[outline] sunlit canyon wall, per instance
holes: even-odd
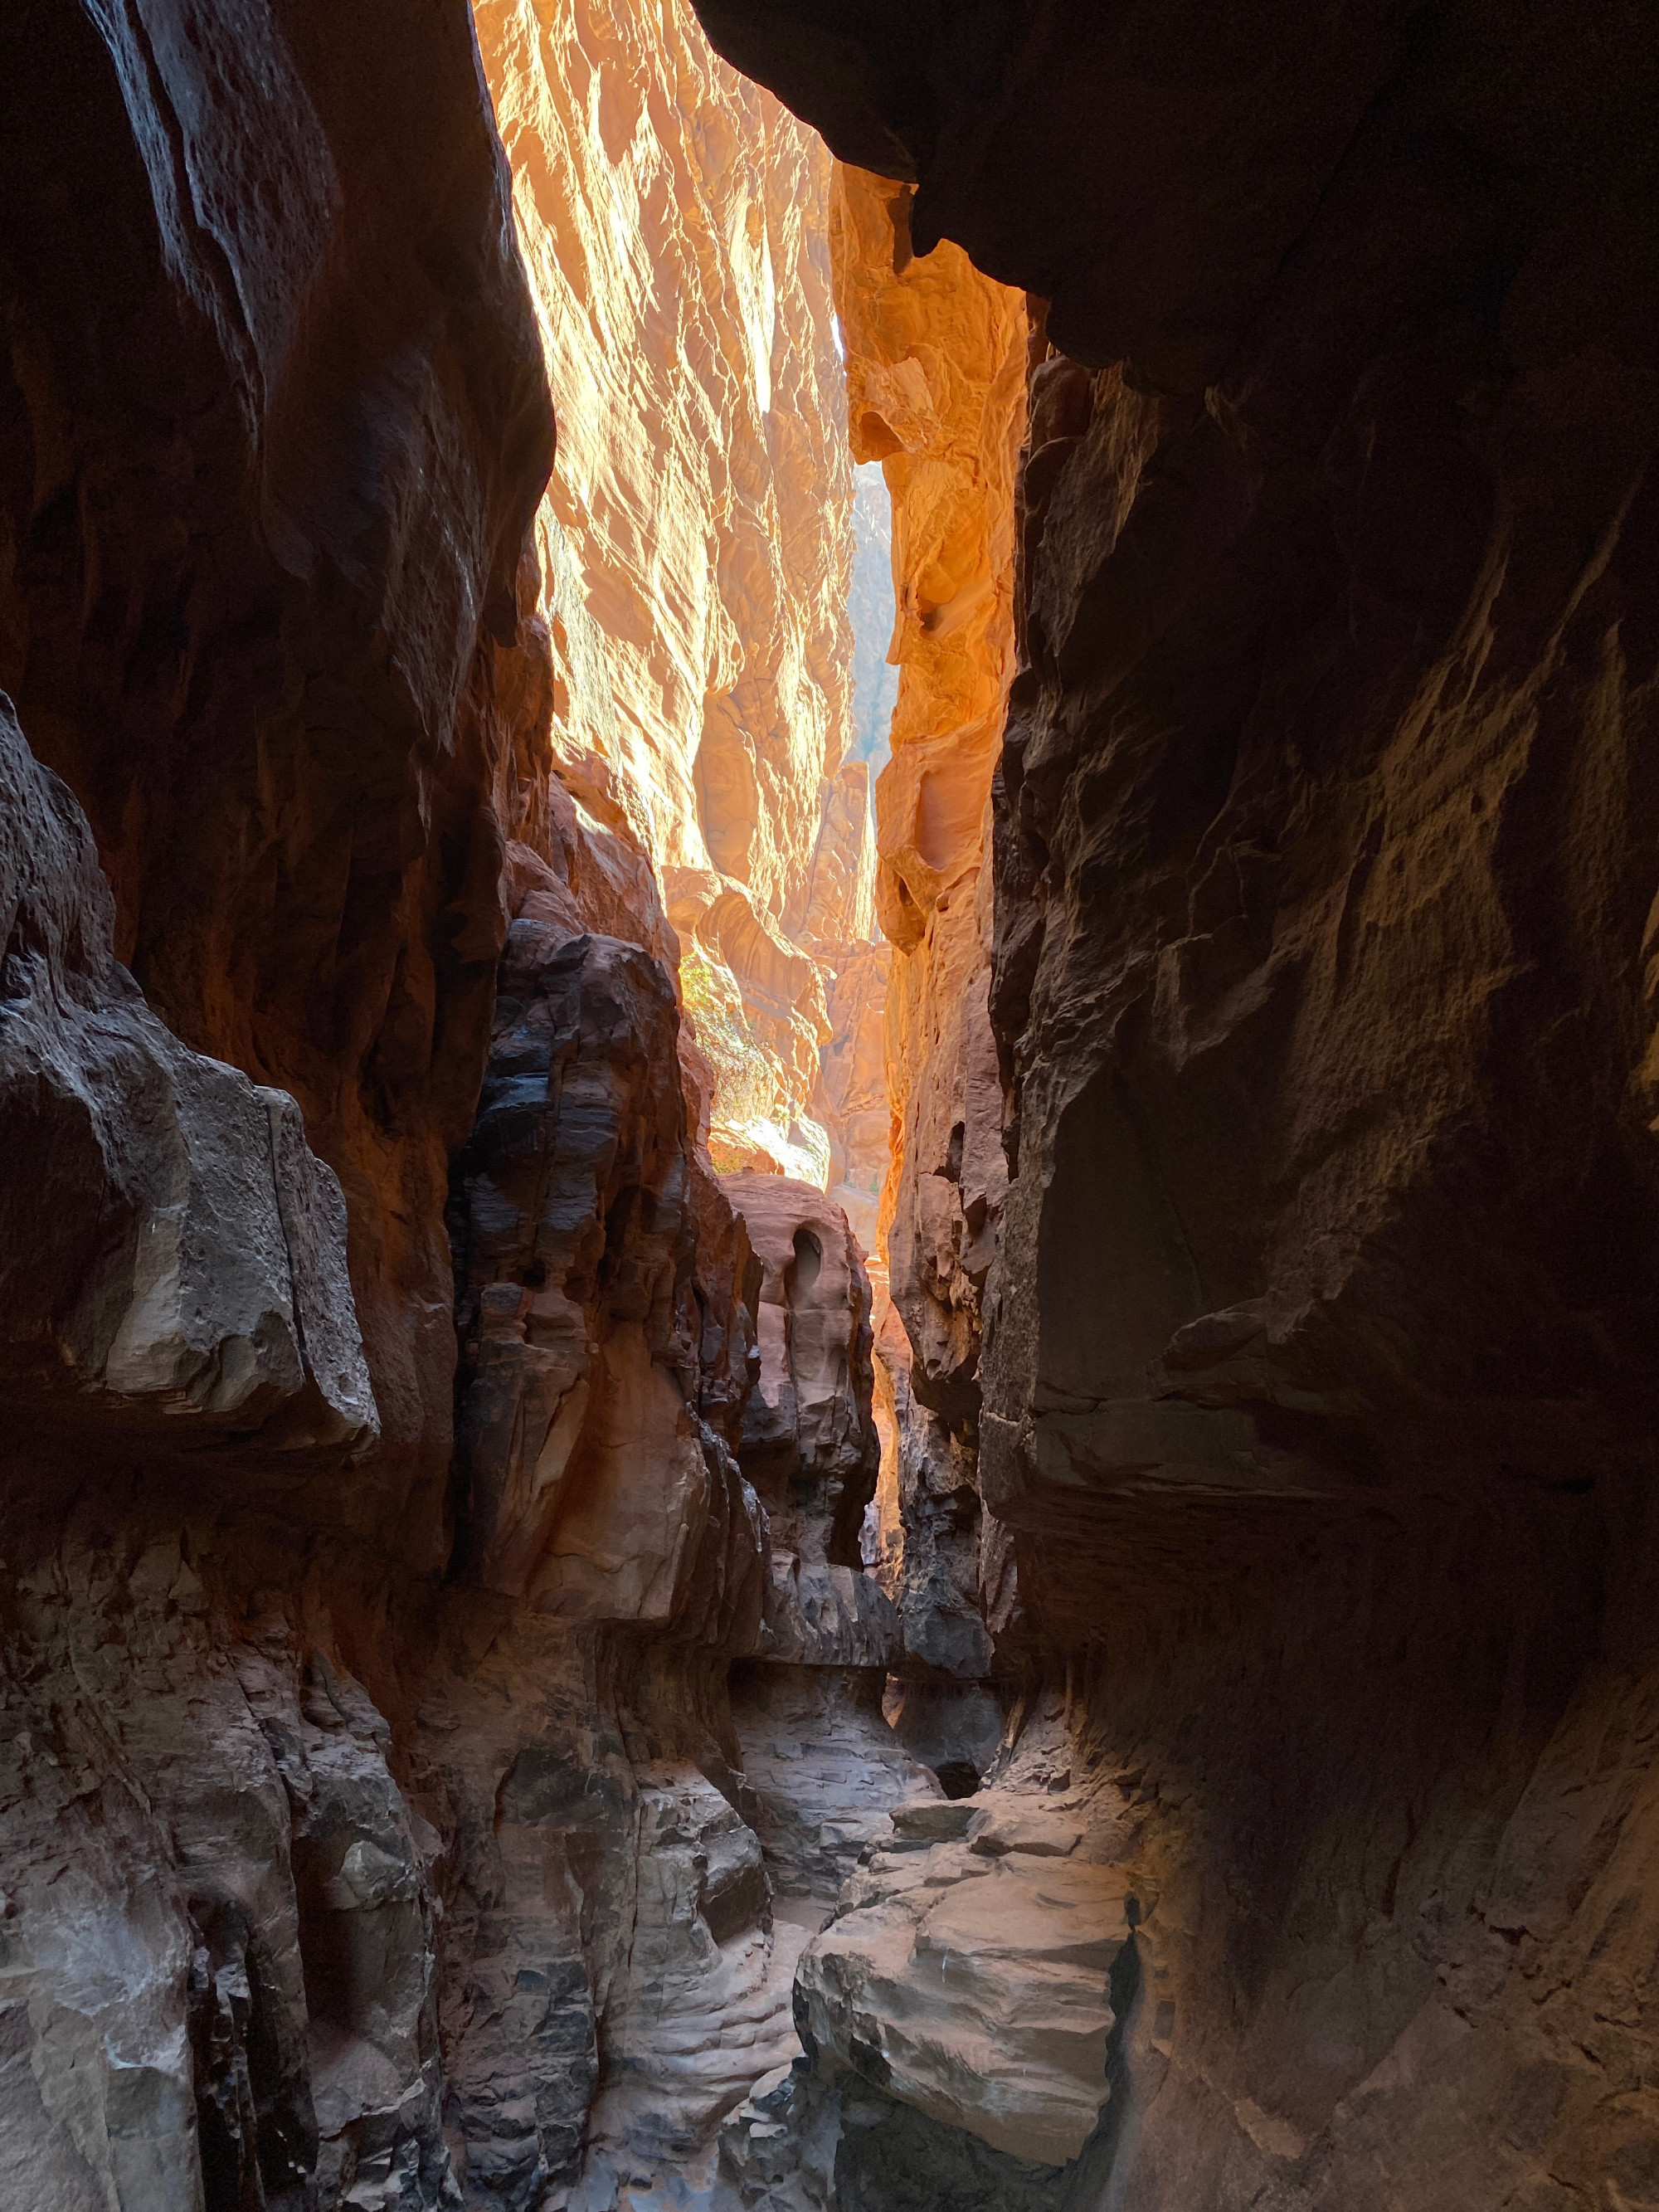
[[[932,1756],[983,1760],[1000,1730],[988,1698],[945,1694],[988,1676],[992,1662],[979,1597],[981,1551],[998,1539],[981,1522],[975,1465],[981,1296],[994,1252],[1006,1179],[1001,1140],[1002,1101],[987,1005],[991,969],[990,793],[1014,663],[1014,487],[1025,407],[1026,314],[1024,296],[984,276],[950,243],[918,260],[909,246],[909,187],[837,166],[832,236],[855,459],[880,465],[890,495],[896,617],[890,651],[900,675],[887,763],[877,781],[878,912],[893,950],[884,1048],[895,1137],[881,1219],[893,1304],[881,1312],[878,1388],[886,1445],[880,1511],[881,1571],[904,1616],[910,1686],[904,1728]]]
[[[649,857],[678,939],[683,1000],[712,1073],[710,1146],[721,1169],[763,1165],[846,1191],[873,1243],[873,1197],[884,1166],[886,1129],[867,1043],[861,1066],[849,1041],[874,1036],[884,963],[875,938],[866,767],[851,754],[851,483],[842,372],[834,338],[829,237],[831,161],[817,137],[711,52],[689,6],[617,10],[585,0],[483,0],[474,14],[512,174],[515,215],[534,291],[559,431],[559,450],[536,533],[553,653],[552,745],[557,772],[580,804]]]

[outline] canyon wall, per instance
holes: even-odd
[[[1029,435],[1019,512],[1019,656],[994,793],[994,1032],[1011,1182],[985,1300],[977,1484],[1016,1554],[1018,1595],[988,1556],[987,1628],[1017,1636],[1045,1681],[1008,1730],[1049,1710],[1066,1781],[1107,1820],[1139,1917],[1113,1968],[1106,2118],[1033,2200],[1061,2204],[1488,2207],[1659,2203],[1659,2116],[1646,2085],[1653,1726],[1655,1183],[1650,1046],[1659,336],[1650,39],[1621,10],[1249,7],[1197,25],[1115,4],[974,15],[812,0],[702,0],[714,43],[821,127],[842,160],[892,177],[923,264],[956,247],[1035,297]],[[943,2109],[906,2052],[903,2003],[860,1997],[891,2070],[873,2171],[845,2153],[843,2202],[939,2202],[899,2146]],[[818,2037],[855,2066],[832,1983],[813,1972]],[[1019,2200],[1013,2172],[960,2180],[951,2202]],[[934,1357],[927,1313],[909,1331],[916,1377]]]
[[[0,29],[0,264],[9,342],[0,399],[0,2204],[144,2212],[457,2206],[524,2212],[709,2185],[726,2122],[799,2051],[790,1996],[794,1958],[894,1802],[938,1796],[879,1718],[896,1623],[857,1550],[875,1480],[868,1280],[845,1216],[822,1192],[769,1172],[728,1196],[704,1146],[709,1066],[681,1016],[673,866],[575,745],[568,691],[612,683],[574,557],[537,513],[554,451],[541,340],[471,15],[458,0],[403,12],[47,3]],[[750,992],[767,987],[794,1091],[869,1115],[870,1026],[848,1020],[844,1065],[820,1061],[823,984],[878,998],[865,774],[836,772],[836,497],[846,457],[825,442],[800,461],[789,544],[745,515],[710,568],[754,556],[781,606],[750,676],[796,687],[754,708],[776,794],[757,835],[798,942],[746,884],[720,878]],[[684,450],[739,465],[763,507],[775,459],[702,427]],[[815,203],[779,190],[773,235],[799,242]],[[720,297],[703,334],[735,344],[742,302]],[[805,484],[820,466],[830,488],[804,542]]]
[[[441,1213],[449,1156],[471,1118],[505,919],[499,884],[503,837],[534,823],[538,737],[504,710],[520,672],[519,556],[554,436],[524,276],[506,232],[506,182],[464,13],[433,6],[411,31],[371,9],[354,35],[392,46],[376,114],[364,113],[327,9],[258,15],[238,38],[120,10],[100,27],[76,9],[46,7],[9,21],[3,38],[6,313],[0,675],[33,750],[81,801],[114,896],[113,950],[176,1038],[291,1095],[345,1195],[349,1268],[378,1411],[378,1449],[320,1480],[309,1514],[389,1542],[426,1569],[441,1560],[453,1346]]]
[[[881,1181],[886,1133],[823,1055],[858,1025],[854,1001],[878,997],[866,772],[850,752],[851,483],[842,369],[834,339],[828,237],[830,159],[818,137],[714,53],[681,0],[634,14],[592,0],[480,0],[475,10],[562,433],[536,534],[553,656],[552,744],[557,774],[592,817],[635,842],[656,871],[679,944],[682,1002],[710,1066],[710,1149],[720,1169],[768,1166],[868,1201]]]
[[[995,1535],[982,1526],[975,1466],[982,1289],[996,1245],[1006,1176],[1001,1143],[1002,1101],[986,1002],[991,972],[990,787],[1014,665],[1014,484],[1024,414],[1026,319],[1024,297],[982,276],[949,243],[922,260],[910,253],[908,188],[838,167],[832,241],[855,458],[880,462],[890,495],[896,613],[891,653],[900,672],[888,761],[877,783],[878,903],[892,951],[884,1048],[895,1136],[880,1221],[893,1308],[880,1330],[889,1478],[883,1488],[882,1570],[905,1615],[909,1729],[926,1709],[937,1733],[941,1690],[985,1676],[990,1656],[978,1600],[979,1553]]]

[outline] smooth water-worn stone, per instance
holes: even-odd
[[[880,1853],[841,1897],[834,1921],[807,1947],[796,1979],[804,2034],[811,2048],[933,2118],[971,2131],[1000,2150],[1030,2161],[1060,2166],[1075,2158],[1093,2130],[1106,2094],[1107,2040],[1115,2020],[1106,1994],[1112,1967],[1130,1935],[1122,1878],[1106,1867],[1014,1854],[987,1860],[963,1844],[941,1842],[921,1852]]]

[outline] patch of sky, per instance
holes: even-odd
[[[848,612],[853,635],[853,732],[850,755],[870,763],[872,781],[889,757],[889,732],[898,687],[899,670],[885,662],[895,625],[896,605],[891,571],[891,507],[880,463],[869,463],[854,468],[854,548]]]

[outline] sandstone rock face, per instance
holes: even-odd
[[[427,1668],[410,1755],[421,1812],[444,1842],[440,1957],[448,2139],[465,2202],[532,2206],[555,2185],[580,2202],[669,2203],[714,2185],[720,2147],[755,2085],[800,2057],[791,1994],[797,1955],[860,1852],[890,1832],[889,1807],[937,1788],[886,1730],[879,1703],[898,1624],[872,1579],[842,1563],[874,1480],[867,1284],[845,1217],[817,1191],[770,1175],[713,1179],[699,1154],[680,1052],[661,908],[625,841],[556,799],[546,863],[516,848],[494,1048],[473,1138],[458,1159],[453,1218],[463,1353],[455,1564],[441,1664]]]
[[[33,749],[82,802],[114,894],[114,951],[180,1042],[292,1097],[344,1193],[356,1302],[385,1442],[350,1487],[350,1515],[430,1565],[439,1555],[451,1361],[439,1194],[476,1095],[503,920],[495,879],[517,805],[513,738],[496,706],[516,652],[518,564],[553,441],[529,295],[507,226],[507,185],[463,6],[441,0],[411,25],[397,8],[283,9],[39,8],[0,30],[7,361],[1,404],[0,675]]]
[[[0,428],[0,657],[38,763],[7,711],[0,724],[0,1192],[5,1559],[0,1565],[0,2197],[22,2203],[210,2212],[251,2205],[531,2208],[709,2179],[722,2120],[796,2049],[788,1990],[805,1925],[776,1929],[726,1674],[774,1637],[766,1519],[738,1465],[761,1283],[745,1235],[703,1158],[712,1072],[678,1019],[673,927],[648,843],[601,789],[552,781],[550,729],[570,665],[568,549],[521,557],[551,447],[545,389],[469,17],[442,4],[400,26],[319,12],[37,10],[2,31],[8,366]],[[871,971],[867,782],[817,730],[813,777],[771,807],[805,927]],[[794,1612],[795,1643],[856,1680],[873,1736],[893,1624],[878,1590],[829,1563]],[[733,878],[721,926],[738,942],[747,901],[777,1022],[811,1044],[789,1062],[804,1106],[817,1086],[822,964]],[[867,1457],[867,1335],[859,1367],[809,1482],[855,1491]],[[807,636],[810,594],[784,562],[781,630]],[[439,1205],[453,1155],[456,1289]],[[889,1797],[928,1785],[894,1745]],[[459,1308],[461,1453],[449,1469]]]
[[[33,1683],[14,1673],[6,1689],[4,1958],[9,2060],[0,2086],[7,2201],[155,2208],[258,2202],[309,2185],[321,2203],[438,2203],[448,2161],[441,2135],[431,1865],[439,1839],[410,1808],[386,1764],[390,1730],[358,1684],[318,1654],[305,1664],[284,1622],[252,1619],[228,1653],[216,1600],[177,1534],[146,1545],[141,1534],[110,1546],[69,1540],[45,1572],[25,1563],[8,1576],[8,1630],[34,1661]]]
[[[828,1917],[843,1884],[873,1844],[891,1838],[894,1811],[902,1804],[939,1798],[938,1784],[897,1742],[881,1716],[881,1696],[888,1653],[869,1654],[845,1643],[839,1650],[809,1652],[805,1664],[785,1664],[788,1653],[733,1669],[732,1709],[746,1781],[755,1794],[753,1817],[776,1893],[807,1936]]]
[[[655,607],[671,659],[696,627],[683,606],[615,593],[609,613],[563,531],[526,535],[548,459],[549,414],[467,12],[33,8],[0,25],[0,2199],[121,2212],[1636,2212],[1654,2197],[1655,1316],[1649,919],[1659,437],[1648,124],[1659,64],[1630,25],[1592,9],[1317,17],[1292,4],[1206,21],[732,1],[717,19],[907,193],[849,178],[842,279],[881,343],[848,348],[872,436],[902,478],[897,568],[910,660],[939,708],[900,731],[874,894],[896,919],[895,1058],[906,1107],[880,1481],[871,1437],[873,1316],[848,1218],[811,1183],[741,1175],[735,1208],[702,1148],[726,1097],[692,940],[737,1058],[768,1073],[769,1164],[819,1153],[849,1191],[869,1171],[868,1027],[849,1017],[837,1066],[821,1033],[867,950],[864,783],[789,720],[828,687],[799,655],[714,682],[705,667],[674,867],[640,798],[651,775],[611,782],[605,648]],[[623,184],[592,204],[595,258],[647,232],[695,248],[677,295],[637,285],[628,329],[743,326],[721,371],[680,377],[707,428],[743,416],[764,352],[757,331],[812,259],[681,20],[534,23],[549,98],[581,79],[586,148],[560,167],[522,141],[520,202]],[[731,524],[767,652],[813,635],[823,556]],[[792,467],[784,409],[721,449],[744,501]],[[665,502],[657,578],[724,599]],[[646,140],[693,154],[708,187],[672,201]],[[985,899],[982,781],[1011,665]],[[1042,290],[1023,312],[941,246]]]
[[[906,2105],[1027,2162],[1060,2166],[1076,2158],[1093,2130],[1105,2093],[1108,2039],[1115,2019],[1105,1996],[1111,1972],[1129,1936],[1121,1882],[1110,1869],[1034,1856],[1018,1847],[1000,1858],[975,1857],[969,1845],[944,1842],[912,1849],[900,1813],[895,1850],[877,1852],[869,1869],[848,1885],[833,1923],[808,1946],[797,1978],[804,2034],[816,2052],[868,2077]]]
[[[747,889],[757,914],[778,923],[799,894],[817,838],[820,778],[837,767],[845,736],[848,462],[830,317],[825,209],[831,164],[814,136],[713,54],[689,9],[675,5],[635,18],[577,0],[485,0],[475,11],[533,283],[561,435],[540,531],[562,534],[601,643],[615,714],[615,732],[584,727],[580,700],[555,719],[561,764],[598,756],[585,776],[633,818],[659,869],[718,867]]]
[[[188,1053],[155,1022],[108,952],[108,901],[79,811],[7,724],[7,1127],[55,1080],[104,1116],[111,1189],[150,1236],[176,1205],[204,1316],[228,1330],[283,1225],[294,1251],[259,1343],[289,1355],[289,1390],[228,1407],[172,1389],[158,1411],[106,1370],[55,1377],[58,1340],[26,1325],[82,1311],[8,1289],[7,1325],[34,1361],[8,1375],[9,1407],[27,1416],[8,1461],[0,1828],[3,2173],[29,2201],[174,2212],[253,2203],[539,2209],[549,2196],[711,2186],[722,2128],[757,2082],[799,2056],[790,1993],[798,1951],[895,1801],[933,1788],[880,1720],[892,1612],[864,1574],[829,1561],[838,1513],[854,1528],[870,1484],[868,1291],[845,1218],[817,1192],[755,1177],[787,1210],[756,1206],[796,1271],[759,1456],[791,1511],[785,1531],[812,1565],[786,1604],[771,1588],[766,1515],[738,1466],[765,1274],[696,1149],[654,887],[622,842],[556,803],[545,839],[557,865],[514,847],[494,1050],[452,1206],[463,1354],[453,1557],[446,1584],[411,1583],[384,1557],[324,1540],[296,1578],[292,1456],[341,1474],[363,1441],[300,1361],[326,1346],[331,1385],[353,1323],[328,1173],[301,1146],[294,1106]],[[777,1648],[796,1665],[754,1659],[749,1703],[767,1716],[750,1783],[726,1684],[732,1657]],[[143,1146],[170,1147],[179,1127],[212,1157],[177,1201]],[[830,1261],[808,1282],[793,1238],[811,1220]],[[119,1231],[122,1206],[67,1177],[58,1212],[95,1200]],[[769,1760],[816,1778],[804,1794],[765,1790]],[[805,1913],[774,1912],[774,1875],[804,1884]],[[137,1079],[197,1117],[132,1104]],[[7,1164],[54,1164],[20,1143]]]
[[[0,1140],[9,1167],[0,1194],[0,1393],[18,1410],[69,1425],[100,1415],[186,1445],[241,1443],[256,1461],[331,1447],[347,1455],[374,1443],[379,1424],[347,1273],[345,1212],[337,1181],[309,1150],[295,1101],[184,1048],[152,1015],[112,951],[113,903],[82,811],[64,784],[33,760],[5,695],[0,693],[0,940],[6,945],[0,1036]]]
[[[978,1577],[979,1513],[975,1455],[938,1417],[916,1403],[910,1386],[914,1356],[903,1325],[890,1300],[884,1304],[878,1345],[877,1405],[883,1455],[876,1504],[877,1570],[905,1616],[907,1650],[914,1658],[949,1673],[976,1677],[988,1672],[989,1654],[981,1617]]]
[[[1148,1826],[1121,1776],[1072,1770],[1098,1765],[1067,1725],[1064,1700],[1056,1695],[1020,1704],[991,1787],[963,1801],[913,1794],[894,1804],[799,1960],[796,1980],[798,2014],[809,2055],[787,2079],[760,2083],[723,2132],[721,2164],[738,2203],[771,2208],[906,2207],[938,2203],[1032,2212],[1109,2202],[1118,2147],[1165,2080],[1172,2008],[1160,1900],[1139,1852]]]
[[[1646,1472],[1654,1243],[1645,940],[1656,879],[1643,819],[1652,776],[1653,468],[1659,409],[1645,129],[1654,58],[1616,10],[1545,19],[1453,8],[1425,44],[1386,10],[1245,9],[1202,28],[1079,5],[963,28],[945,14],[709,1],[710,30],[856,160],[915,181],[911,247],[948,237],[1036,300],[1021,500],[1020,659],[995,794],[994,1030],[1012,1170],[981,1358],[981,1488],[1015,1541],[1027,1634],[1066,1674],[1081,1741],[1144,1796],[1170,1989],[1154,2095],[1131,2090],[1111,2186],[1134,2203],[1542,2205],[1643,2189],[1652,2125],[1619,2100],[1634,2077],[1589,2027],[1633,1963],[1607,1891],[1653,1836],[1646,1798],[1603,1732],[1653,1698]],[[1593,1737],[1620,1774],[1590,1828],[1578,1810]]]
[[[890,1163],[891,1121],[884,1057],[884,1011],[890,972],[890,949],[884,941],[850,946],[841,959],[827,1001],[830,1036],[821,1054],[819,1076],[823,1123],[831,1133],[830,1195],[845,1212],[866,1258],[878,1266],[879,1204]]]
[[[768,1175],[738,1174],[720,1180],[757,1261],[756,1385],[744,1412],[738,1449],[768,1516],[772,1579],[760,1662],[740,1667],[732,1698],[745,1778],[757,1796],[757,1822],[775,1879],[785,1895],[811,1897],[826,1907],[871,1836],[886,1832],[885,1811],[898,1797],[938,1789],[896,1744],[880,1716],[883,1685],[902,1648],[901,1622],[885,1592],[865,1567],[862,1535],[877,1483],[878,1448],[872,1415],[872,1293],[858,1244],[844,1212],[812,1188]]]
[[[896,954],[889,991],[887,1058],[893,1111],[901,1135],[883,1208],[893,1295],[917,1353],[916,1395],[960,1425],[975,1408],[979,1306],[1006,1179],[1000,1155],[1000,1094],[984,1001],[989,963],[989,882],[983,882],[990,781],[1013,663],[1013,473],[1024,412],[1024,310],[1020,298],[980,276],[959,251],[947,245],[923,262],[909,257],[906,193],[858,171],[838,169],[835,234],[837,302],[847,348],[849,413],[858,458],[881,460],[891,494],[898,616],[892,651],[901,671],[890,759],[878,786],[878,906]]]
[[[535,287],[545,358],[562,427],[559,455],[538,526],[552,659],[552,749],[560,775],[599,821],[630,832],[658,872],[682,945],[682,999],[714,1072],[709,1138],[716,1164],[874,1188],[886,1134],[818,1080],[822,1049],[847,1031],[829,999],[878,995],[867,781],[850,748],[850,478],[842,369],[833,336],[827,224],[831,165],[820,140],[714,55],[684,0],[635,17],[584,0],[478,0],[478,35],[514,177],[518,228]]]
[[[989,1698],[964,1687],[993,1663],[978,1586],[981,1527],[975,1455],[981,1304],[1006,1186],[1000,1081],[987,1006],[991,961],[989,789],[1013,662],[1013,472],[1024,411],[1025,313],[1021,297],[988,280],[949,244],[921,261],[910,255],[907,192],[860,171],[838,169],[834,243],[854,448],[860,460],[880,460],[891,494],[897,613],[892,650],[901,669],[890,757],[878,786],[878,884],[884,927],[894,943],[884,1051],[896,1141],[882,1213],[895,1323],[883,1331],[881,1394],[887,1419],[881,1572],[904,1619],[908,1728],[969,1787],[999,1731]]]
[[[862,1566],[858,1534],[876,1483],[878,1448],[871,1408],[871,1290],[858,1247],[839,1208],[811,1187],[774,1176],[743,1174],[723,1177],[722,1188],[745,1230],[761,1271],[756,1316],[760,1370],[744,1417],[740,1449],[744,1467],[766,1501],[773,1525],[775,1557],[784,1552],[807,1564]]]
[[[678,1621],[690,1604],[713,1608],[717,1640],[744,1649],[757,1631],[764,1595],[764,1523],[720,1435],[699,1417],[699,1363],[707,1334],[697,1312],[693,1158],[676,1073],[676,1010],[668,973],[641,948],[522,913],[510,927],[497,1005],[497,1035],[472,1139],[460,1157],[453,1218],[465,1362],[457,1450],[467,1479],[459,1557],[477,1583],[555,1614],[596,1620]],[[526,902],[552,908],[557,880],[548,871]]]

